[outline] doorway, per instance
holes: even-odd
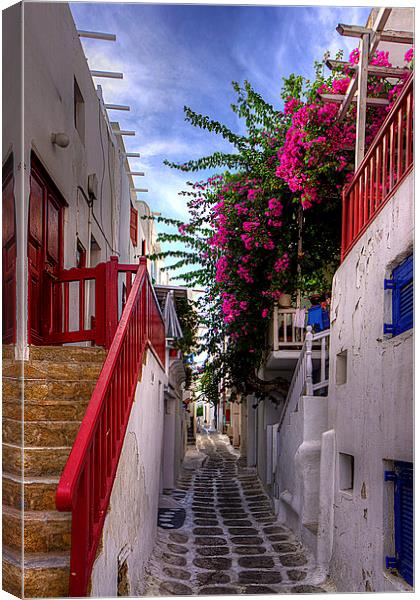
[[[13,156],[10,156],[3,167],[2,202],[2,318],[3,344],[15,343],[16,337],[16,223],[14,189],[13,164]]]
[[[32,154],[31,167],[28,233],[28,326],[29,344],[42,345],[51,331],[61,331],[60,291],[58,287],[53,284],[63,266],[63,230],[65,201],[36,157]]]

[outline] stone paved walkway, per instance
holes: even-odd
[[[159,529],[157,543],[148,565],[145,585],[142,595],[148,596],[233,594],[314,593],[333,591],[330,585],[314,584],[319,577],[312,557],[296,540],[290,530],[277,522],[271,510],[270,502],[254,472],[241,465],[241,461],[230,445],[227,437],[217,434],[197,436],[197,449],[206,456],[201,466],[191,470],[184,467],[172,505],[186,508],[187,516],[182,529],[170,531]]]

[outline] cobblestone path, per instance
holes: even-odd
[[[148,565],[144,592],[146,596],[237,594],[304,593],[332,591],[330,586],[313,585],[317,578],[313,559],[296,540],[290,530],[278,523],[272,513],[269,500],[255,474],[241,464],[241,460],[233,451],[226,436],[214,434],[197,436],[197,448],[206,456],[202,466],[194,470],[184,469],[180,477],[177,490],[174,494],[177,505],[186,509],[187,516],[182,528],[171,531],[159,529],[158,538],[153,554]]]

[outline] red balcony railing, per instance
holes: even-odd
[[[344,188],[342,199],[342,240],[341,259],[343,260],[347,254],[378,213],[395,192],[397,187],[413,167],[413,76],[411,75],[394,106],[391,110],[374,140],[350,184]]]
[[[45,344],[59,344],[91,341],[96,345],[110,347],[121,315],[132,286],[134,276],[138,270],[138,264],[120,264],[117,257],[111,257],[108,262],[99,264],[95,267],[73,268],[59,272],[57,279],[47,281],[51,289],[46,290],[46,297],[52,300],[45,304],[51,308],[43,318],[46,324]],[[149,304],[151,308],[149,331],[152,346],[156,350],[155,330],[160,330],[154,326],[161,321],[160,310],[157,303],[152,301],[154,293],[151,285],[149,291]],[[164,349],[159,349],[161,360],[164,355]]]
[[[138,376],[146,349],[151,346],[164,368],[165,358],[165,331],[163,319],[147,272],[145,260],[139,266],[101,372],[74,444],[60,479],[56,495],[56,506],[59,511],[72,511],[72,523],[69,595],[74,596],[86,596],[90,577],[105,518],[138,380]]]

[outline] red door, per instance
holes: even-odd
[[[60,321],[58,290],[53,284],[63,264],[63,219],[64,201],[48,177],[45,171],[34,158],[31,167],[31,176],[28,233],[28,263],[29,275],[28,298],[29,342],[33,344],[43,344],[51,330],[59,331]]]
[[[13,161],[11,157],[7,162],[3,169],[2,222],[2,310],[3,342],[6,344],[15,342],[16,305],[16,226],[14,192]]]

